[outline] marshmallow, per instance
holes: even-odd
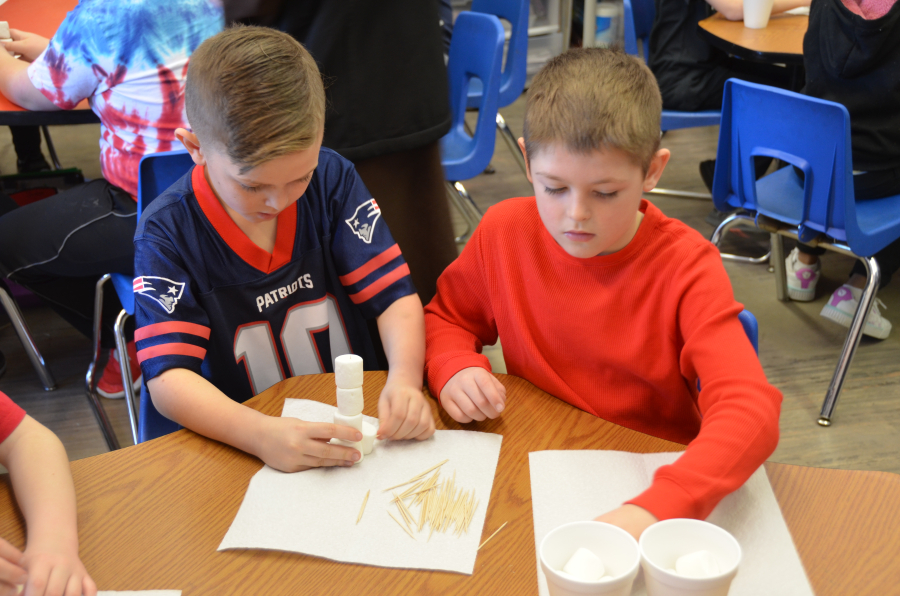
[[[680,575],[693,578],[706,578],[716,576],[720,574],[720,569],[717,561],[714,555],[710,552],[706,550],[702,550],[683,555],[676,560],[675,565],[675,571]]]
[[[360,452],[360,458],[354,465],[363,461],[365,453],[363,451],[362,446],[362,442],[353,442],[341,440],[342,439],[332,438],[330,441],[331,444],[339,445],[354,448]]]
[[[364,399],[361,386],[348,389],[336,388],[336,396],[338,409],[341,414],[347,416],[353,416],[362,413],[364,405]]]
[[[354,416],[344,416],[338,412],[334,412],[334,424],[338,425],[349,426],[359,431],[362,431],[362,426],[363,422],[361,413]]]
[[[349,389],[361,387],[363,384],[363,361],[361,357],[353,354],[345,354],[337,357],[334,364],[335,376],[335,381],[338,388],[343,389]]]
[[[362,444],[363,452],[366,455],[370,454],[374,447],[375,436],[377,431],[377,427],[363,420],[362,425],[363,439],[361,443]]]
[[[11,38],[10,34],[9,25],[7,21],[0,21],[0,39],[7,40]]]
[[[581,581],[598,581],[605,574],[605,569],[601,560],[590,550],[583,548],[578,548],[563,568],[563,572]]]

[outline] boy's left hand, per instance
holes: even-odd
[[[641,507],[630,504],[625,504],[596,518],[595,521],[605,522],[623,529],[638,540],[645,529],[660,520],[658,520],[653,514]]]
[[[29,544],[24,552],[23,565],[29,574],[24,592],[24,596],[96,596],[97,588],[78,556],[77,551],[73,553],[58,545]]]
[[[411,439],[423,440],[432,436],[435,430],[435,425],[430,406],[421,389],[402,383],[393,382],[389,379],[382,392],[379,399],[379,417],[380,423],[377,433],[377,438],[394,440]]]

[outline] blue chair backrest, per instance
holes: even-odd
[[[745,309],[740,313],[738,317],[748,338],[757,354],[758,356],[758,324],[754,315],[749,311]]]
[[[447,180],[457,181],[470,179],[481,173],[490,162],[493,155],[496,134],[495,127],[504,36],[502,25],[496,16],[471,12],[462,12],[455,21],[448,62],[448,69],[452,123],[450,132],[442,139],[442,162]],[[469,136],[465,129],[464,119],[467,102],[467,89],[472,78],[481,79],[483,92],[480,100],[477,125],[473,136]]]
[[[626,53],[637,56],[641,55],[646,63],[649,55],[649,37],[655,18],[655,7],[654,0],[624,0],[624,7],[625,44],[624,48]]]
[[[718,209],[725,211],[741,207],[792,225],[800,226],[802,239],[807,240],[819,232],[841,241],[848,240],[845,230],[847,201],[853,206],[852,170],[849,114],[842,104],[823,100],[776,88],[731,79],[726,81],[713,191],[714,203]],[[802,196],[798,191],[796,200],[791,200],[783,193],[758,193],[753,156],[767,156],[780,159],[800,169],[804,179]],[[761,185],[769,184],[768,177],[760,180]],[[793,175],[791,170],[783,172],[782,176]],[[797,185],[801,180],[794,175]]]
[[[472,0],[471,12],[491,14],[510,22],[512,29],[505,61],[501,74],[498,104],[499,108],[507,106],[520,97],[524,89],[526,79],[528,40],[529,0]],[[475,80],[469,85],[467,108],[475,108],[479,107],[481,92],[481,81]]]

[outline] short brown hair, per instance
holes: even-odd
[[[659,147],[662,100],[655,77],[641,61],[617,49],[584,48],[570,50],[550,60],[535,77],[528,91],[524,125],[524,138],[528,155],[533,157],[545,144],[562,143],[572,152],[583,153],[609,148],[619,149],[631,156],[646,172],[653,156]]]
[[[308,148],[314,144],[324,126],[325,95],[321,76],[313,58],[303,46],[287,34],[269,28],[238,25],[227,29],[204,41],[190,57],[185,92],[185,104],[188,121],[200,141],[225,151],[234,163],[241,164],[244,172],[270,159]]]

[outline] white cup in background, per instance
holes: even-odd
[[[744,26],[748,28],[761,29],[766,27],[772,10],[774,0],[743,0],[743,16]]]
[[[648,596],[726,596],[741,560],[742,555],[740,545],[730,533],[712,523],[691,519],[669,519],[652,525],[643,532],[640,541],[641,559]],[[676,560],[681,556],[702,550],[710,551],[718,564],[721,574],[706,578],[692,578],[677,574],[674,570]]]
[[[631,535],[616,526],[596,521],[580,521],[562,525],[549,532],[541,542],[538,556],[551,596],[571,596],[588,594],[610,596],[629,596],[636,576],[639,570],[640,554],[638,544]],[[584,548],[594,553],[602,562],[610,579],[598,581],[581,581],[561,571],[578,548]]]

